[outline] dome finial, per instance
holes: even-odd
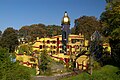
[[[67,10],[66,12],[65,10],[64,16],[68,16]]]

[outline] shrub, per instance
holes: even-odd
[[[99,62],[95,61],[94,61],[93,65],[93,69],[96,70],[101,68],[101,66]]]
[[[16,62],[12,62],[10,59],[9,53],[10,54],[9,52],[8,54],[8,50],[1,48],[0,49],[0,79],[3,80],[31,80],[31,76],[32,76],[31,72],[33,72],[33,70],[29,68],[27,68],[23,66],[19,65],[20,64]]]

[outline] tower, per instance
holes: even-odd
[[[62,50],[64,54],[67,54],[67,48],[68,38],[70,31],[70,19],[67,12],[65,11],[64,15],[62,19],[61,26],[62,24]]]

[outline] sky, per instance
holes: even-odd
[[[104,11],[106,3],[105,4],[105,0],[0,0],[0,30],[3,31],[8,27],[13,27],[13,28],[18,30],[23,26],[29,25],[43,23],[41,24],[50,25],[61,25],[61,21],[63,16],[64,16],[64,12],[67,11],[71,21],[71,23],[70,27],[73,27],[74,25],[74,20],[80,17],[85,15],[88,16],[94,16],[99,19],[101,13]]]

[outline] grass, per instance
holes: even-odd
[[[28,72],[29,72],[31,76],[35,76],[36,74],[36,69],[35,68],[31,68],[25,67]]]
[[[98,70],[94,70],[92,75],[87,74],[89,73],[83,72],[83,73],[76,76],[68,77],[70,78],[64,78],[60,80],[120,80],[120,72],[118,68],[110,65],[107,65]]]

